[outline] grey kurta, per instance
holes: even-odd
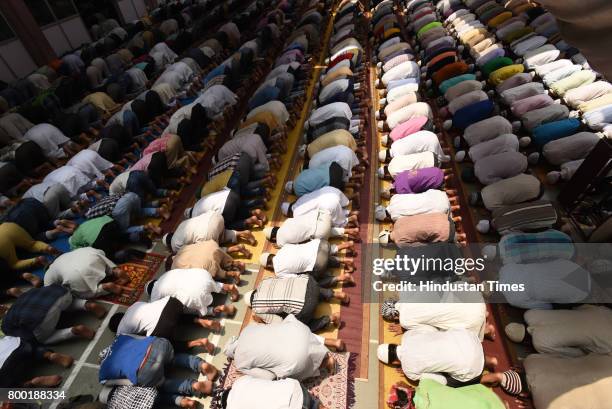
[[[294,315],[289,315],[282,322],[265,325],[261,324],[251,324],[244,329],[237,340],[229,343],[225,353],[229,356],[233,355],[236,368],[244,374],[266,379],[280,379],[289,377],[300,380],[306,379],[318,375],[322,363],[328,352],[322,337],[311,333],[308,327],[296,319]]]

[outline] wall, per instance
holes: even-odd
[[[19,39],[16,39],[0,45],[0,80],[10,82],[28,75],[37,68],[37,67],[33,60]]]
[[[84,43],[92,42],[90,36],[80,16],[77,15],[52,24],[43,28],[42,31],[47,40],[57,55],[60,56],[66,52],[80,47]]]
[[[137,20],[146,14],[146,6],[144,0],[118,0],[117,3],[119,11],[122,16],[124,21],[128,23],[132,21]]]

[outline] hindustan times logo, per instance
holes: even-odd
[[[474,270],[481,273],[485,268],[485,258],[432,258],[423,256],[419,257],[411,257],[407,255],[397,255],[393,258],[374,258],[372,264],[372,270],[374,275],[381,276],[388,272],[401,273],[406,273],[413,276],[418,272],[442,272],[453,273],[457,275],[462,275],[468,271]]]

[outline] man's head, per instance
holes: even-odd
[[[288,181],[285,185],[285,189],[286,193],[291,194],[293,194],[293,190],[294,182],[292,181]]]
[[[281,205],[281,210],[283,215],[288,217],[292,217],[292,203],[288,202],[283,202]]]
[[[277,227],[268,227],[264,228],[264,233],[266,237],[266,239],[272,242],[276,242],[276,238],[279,228],[279,227],[275,226]]]
[[[124,317],[125,313],[115,313],[110,319],[109,324],[109,328],[112,332],[116,333],[119,325],[123,317]]]
[[[152,292],[153,288],[157,280],[152,280],[148,282],[147,282],[145,286],[145,290],[147,294],[149,297],[150,299]]]
[[[264,267],[265,268],[270,268],[272,265],[272,260],[274,256],[274,255],[270,253],[264,252],[260,257],[260,265]]]
[[[380,361],[386,364],[392,365],[396,365],[401,364],[397,355],[397,344],[382,344],[378,346],[377,352],[377,356]]]
[[[173,238],[173,233],[168,233],[163,236],[162,241],[169,250],[172,250],[171,244],[172,236]]]
[[[381,222],[386,220],[388,215],[385,207],[379,204],[379,205],[376,206],[375,210],[375,214],[376,220],[381,221]]]

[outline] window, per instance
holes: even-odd
[[[47,1],[51,8],[56,18],[60,20],[77,14],[77,12],[74,7],[72,0],[47,0]]]
[[[7,22],[1,14],[0,15],[0,42],[5,41],[14,37],[15,37],[13,30],[11,28]]]
[[[39,26],[44,26],[54,22],[55,20],[53,14],[47,4],[45,0],[24,0],[27,6]]]

